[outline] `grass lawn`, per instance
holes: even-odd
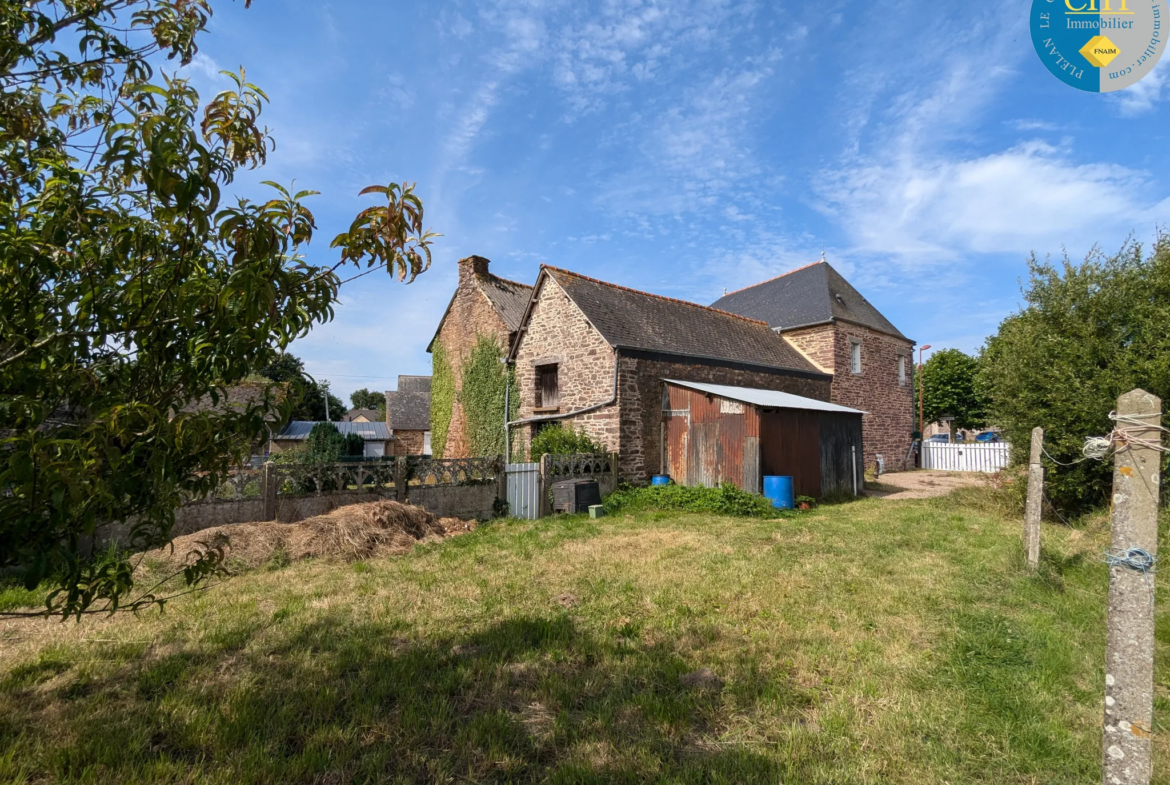
[[[1107,570],[1099,559],[1108,537],[1100,521],[1080,530],[1046,526],[1041,576],[1024,576],[1018,522],[1003,520],[978,492],[962,491],[948,498],[900,502],[869,500],[823,508],[795,519],[768,521],[671,514],[499,523],[404,556],[351,564],[315,560],[241,574],[208,593],[177,600],[164,613],[70,622],[0,621],[0,781],[253,783],[433,782],[936,783],[1087,783],[1099,780]],[[1157,717],[1169,718],[1167,625],[1161,616]],[[1155,781],[1170,782],[1166,719],[1156,724]],[[713,678],[682,678],[706,668]]]

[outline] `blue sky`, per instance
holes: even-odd
[[[292,346],[310,371],[344,397],[357,388],[391,389],[398,373],[429,373],[428,342],[456,283],[456,259],[475,253],[488,257],[498,275],[531,283],[543,262],[651,292],[707,303],[732,290],[826,257],[905,333],[921,343],[974,351],[1017,306],[1027,253],[1084,255],[1095,243],[1112,252],[1130,235],[1148,242],[1169,217],[1170,58],[1135,88],[1113,95],[1080,93],[1048,74],[1030,44],[1027,2],[818,2],[485,0],[463,3],[258,0],[251,9],[221,1],[189,73],[206,98],[225,84],[216,71],[242,66],[273,100],[263,117],[278,141],[267,167],[234,184],[246,196],[263,196],[258,180],[272,179],[322,191],[311,203],[321,231],[307,254],[318,264],[333,259],[327,243],[368,201],[356,197],[364,185],[416,180],[430,226],[439,233],[432,269],[408,287],[377,273],[345,285],[336,318]]]

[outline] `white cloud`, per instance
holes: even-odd
[[[1049,251],[1064,245],[1086,246],[1109,239],[1101,234],[1145,229],[1170,205],[1170,200],[1158,205],[1148,197],[1153,180],[1146,173],[1111,164],[1075,162],[1067,149],[1033,141],[994,154],[963,158],[903,156],[895,160],[876,162],[837,174],[836,179],[821,190],[828,210],[851,236],[859,251],[898,254],[910,262],[947,262],[964,253]]]
[[[1147,113],[1153,110],[1158,102],[1170,97],[1170,58],[1164,56],[1150,73],[1138,82],[1126,89],[1110,94],[1110,98],[1114,101],[1123,117],[1132,117]]]

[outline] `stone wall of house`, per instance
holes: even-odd
[[[393,443],[393,455],[400,456],[422,455],[424,446],[424,431],[412,430],[394,430],[395,441]]]
[[[610,401],[613,396],[614,351],[552,278],[545,278],[531,314],[527,329],[520,338],[515,357],[515,372],[520,396],[519,419],[567,412]],[[567,425],[583,431],[609,451],[620,451],[617,405],[612,405],[563,421]],[[559,405],[556,409],[535,410],[537,366],[556,364],[558,369]],[[513,459],[526,455],[536,426],[515,426],[513,433]]]
[[[619,401],[621,409],[619,479],[626,482],[646,483],[652,475],[664,472],[662,457],[662,420],[663,378],[774,390],[826,401],[831,400],[831,376],[813,377],[707,364],[638,357],[621,357]]]
[[[816,366],[827,373],[834,373],[836,361],[836,332],[835,327],[832,323],[818,326],[784,332],[783,337]]]
[[[469,445],[464,433],[464,414],[457,399],[462,387],[462,368],[481,335],[495,338],[502,349],[507,350],[510,332],[483,292],[479,288],[475,279],[488,274],[488,260],[474,256],[459,261],[459,283],[449,311],[436,339],[443,346],[453,371],[456,394],[443,458],[458,458],[477,457],[469,455]]]
[[[866,411],[863,421],[864,460],[868,468],[875,463],[877,454],[883,454],[886,470],[913,468],[904,465],[914,427],[914,398],[912,376],[913,343],[851,323],[838,322],[821,326],[785,332],[783,336],[820,366],[834,373],[832,402]],[[853,340],[861,342],[862,374],[851,373],[850,347]],[[898,356],[906,356],[906,376],[904,385],[898,382]]]

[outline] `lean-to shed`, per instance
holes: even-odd
[[[760,493],[763,475],[793,476],[796,494],[817,497],[836,492],[855,493],[863,484],[862,411],[818,400],[778,391],[664,379],[662,423],[663,463],[676,483],[712,487],[728,482],[750,492]]]

